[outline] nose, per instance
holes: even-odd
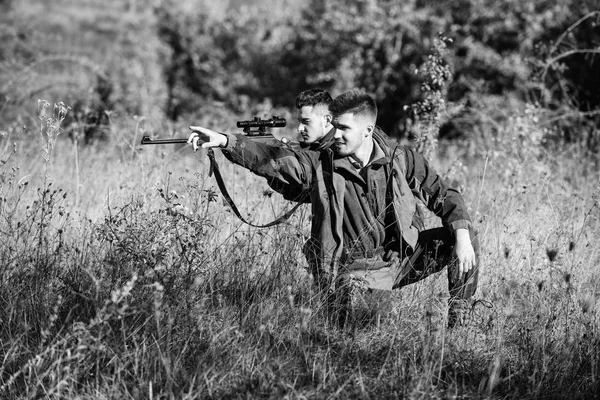
[[[304,124],[301,123],[299,124],[297,129],[299,133],[302,133],[304,130]]]
[[[334,134],[334,139],[341,139],[342,137],[342,131],[337,129],[335,129]]]

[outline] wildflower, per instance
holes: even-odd
[[[587,313],[587,312],[592,310],[595,305],[595,297],[589,294],[585,294],[580,300],[579,303],[583,313]]]
[[[558,250],[556,249],[551,249],[547,248],[546,251],[547,256],[550,261],[552,262],[555,260],[558,253]]]

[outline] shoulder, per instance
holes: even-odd
[[[316,142],[315,142],[308,146],[308,150],[319,151],[323,151],[332,147],[335,141],[334,136],[335,132],[335,128],[332,128],[326,135]]]
[[[405,145],[400,144],[395,140],[389,137],[380,127],[376,126],[373,132],[373,138],[389,157],[396,159],[405,159],[408,155],[412,153],[411,148]]]

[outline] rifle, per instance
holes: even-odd
[[[249,222],[242,216],[227,190],[219,168],[215,158],[213,149],[209,148],[207,152],[210,162],[209,176],[215,175],[218,187],[232,210],[241,221],[251,226],[259,228],[266,228],[284,222],[298,209],[302,202],[298,202],[293,208],[275,220],[264,225],[257,225]],[[247,120],[237,121],[237,127],[242,128],[246,136],[250,138],[264,138],[273,137],[273,135],[267,133],[265,128],[277,128],[286,126],[286,119],[274,116],[270,119],[262,119],[259,117],[255,117],[251,120]],[[143,135],[141,142],[142,145],[155,144],[187,144],[187,138],[161,139],[152,139],[147,135]],[[284,144],[288,142],[282,140]]]
[[[247,137],[254,138],[264,138],[273,137],[273,135],[266,132],[266,128],[278,128],[286,126],[286,119],[273,115],[271,119],[262,119],[259,117],[255,117],[251,120],[247,120],[237,121],[236,125],[239,128],[243,128],[243,131]],[[159,139],[152,139],[147,135],[143,135],[141,142],[142,145],[157,144],[183,144],[187,143],[187,138]],[[257,128],[254,131],[253,128]]]

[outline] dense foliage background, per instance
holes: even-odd
[[[380,125],[394,137],[409,136],[412,116],[406,108],[421,98],[423,78],[416,71],[433,51],[433,41],[440,33],[452,40],[444,58],[453,75],[444,89],[445,100],[451,105],[442,125],[442,135],[463,136],[494,125],[507,108],[521,109],[524,103],[536,104],[548,113],[543,122],[554,136],[571,141],[586,141],[589,147],[597,147],[600,95],[599,60],[600,26],[596,0],[541,0],[517,1],[457,0],[441,3],[437,1],[318,0],[267,2],[156,1],[150,5],[142,1],[76,2],[64,0],[47,2],[3,0],[1,18],[2,31],[0,109],[5,125],[17,118],[22,106],[41,97],[60,98],[75,109],[74,117],[89,125],[106,122],[104,111],[142,115],[153,120],[194,121],[201,115],[215,114],[217,108],[229,110],[241,118],[264,111],[266,105],[291,109],[296,94],[307,88],[322,87],[336,94],[351,88],[360,88],[375,94],[381,111]]]

